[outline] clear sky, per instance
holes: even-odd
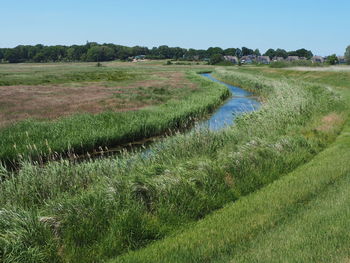
[[[199,0],[128,0],[0,0],[0,47],[13,47],[20,44],[42,44],[49,45],[62,44],[66,45],[87,43],[85,41],[104,43],[112,43],[131,46],[138,45],[151,47],[160,45],[177,46],[188,48],[201,48],[206,49],[211,46],[219,46],[223,48],[245,46],[251,48],[258,48],[263,52],[269,48],[283,48],[287,50],[294,50],[300,48],[310,49],[317,55],[343,54],[347,45],[350,45],[350,0]]]

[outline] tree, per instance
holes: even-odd
[[[268,49],[264,54],[264,56],[269,56],[270,58],[271,59],[276,56],[276,51],[273,49]]]
[[[261,56],[261,54],[259,50],[260,49],[255,49],[254,51],[254,55],[259,56]]]
[[[161,58],[169,59],[172,58],[171,50],[167,45],[163,45],[158,47],[158,52]]]
[[[299,49],[295,51],[292,51],[288,52],[288,55],[293,56],[304,57],[308,59],[312,58],[313,57],[313,53],[309,50],[307,50],[303,48],[301,49]]]
[[[219,63],[223,61],[223,58],[221,54],[213,54],[210,58],[210,64],[214,65]]]
[[[113,49],[109,47],[105,46],[94,46],[90,48],[87,53],[87,61],[99,62],[100,61],[109,61],[114,59],[115,58],[115,54]]]
[[[210,58],[214,55],[218,54],[223,55],[224,53],[224,52],[221,48],[217,47],[211,47],[207,49],[207,54],[209,58],[210,56]]]
[[[147,47],[135,46],[133,47],[132,48],[132,54],[133,56],[144,55],[148,55],[149,53],[149,49]]]
[[[228,48],[224,50],[224,55],[235,56],[236,56],[236,50],[238,49],[234,48]]]
[[[278,48],[277,50],[276,48],[275,55],[277,57],[283,57],[284,59],[288,57],[288,52],[286,50]]]
[[[178,47],[174,47],[176,48],[171,48],[172,50],[172,58],[177,60],[178,59],[183,58],[187,51],[188,50]]]
[[[241,58],[243,56],[242,51],[241,49],[237,48],[236,51],[235,55],[239,58]]]
[[[78,61],[83,60],[84,53],[85,55],[87,51],[87,47],[85,46],[84,46],[73,45],[67,49],[67,59],[71,61]]]
[[[126,60],[133,55],[132,49],[128,47],[124,46],[116,46],[115,50],[116,54],[116,58],[122,60]],[[142,54],[137,54],[140,55]]]
[[[244,47],[242,47],[242,56],[253,55],[254,53],[255,52],[251,49]]]
[[[17,63],[22,62],[21,56],[18,49],[16,48],[12,48],[14,49],[7,49],[4,54],[4,59],[10,63]]]
[[[347,64],[349,64],[350,66],[350,44],[346,49],[345,54],[344,55],[347,62]]]
[[[326,62],[330,64],[330,65],[334,65],[339,63],[338,57],[335,55],[337,54],[333,54],[333,55],[328,56]]]

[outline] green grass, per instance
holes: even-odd
[[[146,246],[156,240],[164,239],[165,248],[156,252],[151,249],[163,243],[157,243],[149,248],[151,253],[140,250],[139,254],[130,254],[125,257],[145,259],[160,255],[165,251],[172,251],[172,242],[165,237],[172,236],[173,244],[178,244],[179,252],[166,255],[185,259],[191,252],[191,235],[187,236],[188,247],[181,252],[181,239],[176,240],[178,232],[188,233],[189,228],[197,229],[195,223],[212,212],[236,200],[244,202],[246,196],[281,178],[311,160],[337,137],[348,114],[340,94],[321,85],[311,85],[307,83],[273,79],[235,70],[218,68],[216,73],[218,77],[254,91],[262,97],[263,105],[259,111],[239,117],[233,127],[217,132],[202,131],[175,135],[151,147],[151,153],[146,159],[144,153],[127,154],[123,156],[74,164],[67,161],[53,162],[41,167],[27,163],[16,173],[1,170],[3,180],[0,184],[0,206],[2,212],[0,218],[0,234],[3,249],[0,255],[9,262],[33,261],[94,262],[103,261]],[[200,242],[205,246],[203,250],[193,250],[193,257],[212,258],[226,252],[217,249],[228,237],[221,239],[218,231],[206,229],[209,233],[218,237],[211,243],[200,235],[193,237],[193,244]],[[285,188],[284,198],[276,199],[276,210],[280,208],[285,200],[299,197],[292,186],[289,193]],[[324,130],[324,117],[331,114],[339,119]],[[222,215],[222,229],[227,229],[227,222],[232,223],[231,217]],[[256,200],[262,205],[270,205],[267,194]],[[310,189],[319,189],[322,180],[315,180],[310,183]],[[258,209],[267,219],[261,218],[263,223],[269,223],[269,212]],[[241,228],[250,236],[249,218],[245,218],[246,227]],[[251,201],[248,206],[243,205],[241,216],[250,209]],[[32,231],[45,233],[30,239]],[[308,186],[303,182],[304,187],[295,187],[301,191]],[[8,224],[12,217],[18,224]],[[326,185],[329,178],[323,178]],[[240,228],[241,224],[236,223],[236,227]]]
[[[350,156],[350,122],[332,145],[307,164],[259,191],[221,209],[180,234],[155,243],[145,249],[130,253],[110,262],[348,262],[350,255],[350,251],[348,245],[350,240],[348,219],[350,214],[349,204],[350,198],[350,167],[348,163]]]
[[[273,69],[266,67],[242,67],[237,70],[240,72],[252,73],[257,75],[261,75],[276,79],[280,79],[286,78],[291,81],[297,81],[307,82],[324,86],[327,85],[332,87],[345,88],[350,88],[349,77],[350,79],[350,71],[336,71],[336,68],[328,71],[324,70],[320,71],[309,70],[311,71],[304,70],[286,69]]]
[[[75,64],[65,64],[65,68],[55,64],[39,67],[38,65],[31,67],[27,64],[23,64],[16,67],[12,65],[2,65],[0,69],[0,86],[19,85],[38,85],[57,84],[79,82],[113,81],[117,82],[131,80],[137,78],[141,78],[140,74],[136,74],[132,72],[121,69],[119,70],[112,67],[100,68],[94,67],[92,64],[91,66]]]
[[[320,67],[325,66],[324,64],[320,63],[313,63],[312,61],[308,60],[299,60],[290,62],[286,61],[280,61],[272,62],[269,66],[272,68],[281,68],[296,67],[300,66],[307,67]]]

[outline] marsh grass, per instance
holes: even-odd
[[[112,70],[100,69],[96,70],[96,67],[92,72],[91,68],[89,71],[62,72],[56,73],[44,72],[40,74],[18,74],[16,75],[12,73],[0,73],[0,86],[19,85],[35,85],[56,84],[60,84],[70,82],[75,82],[102,81],[123,81],[130,80],[135,78],[135,74],[122,70]]]
[[[51,235],[45,236],[46,244],[56,244],[57,259],[67,262],[91,262],[102,261],[142,247],[154,241],[176,233],[190,226],[210,213],[257,190],[306,163],[335,139],[341,130],[345,117],[335,124],[333,129],[317,130],[323,117],[330,113],[338,113],[344,110],[343,101],[334,91],[321,86],[274,80],[261,76],[227,70],[217,70],[216,76],[222,79],[253,91],[260,95],[264,103],[259,111],[246,114],[237,118],[235,126],[216,132],[204,130],[173,136],[151,147],[152,155],[141,152],[100,160],[94,160],[76,164],[65,161],[50,163],[43,168],[25,162],[17,174],[3,170],[3,181],[0,185],[0,206],[3,211],[15,211],[19,209],[30,214],[36,213],[40,217],[50,217],[45,223],[37,223],[45,230],[51,230]],[[35,241],[29,241],[22,246],[8,238],[3,229],[1,234],[8,247],[0,256],[11,262],[19,262],[12,251],[33,252],[32,258],[40,262],[47,262],[53,254],[51,248]],[[22,220],[22,225],[26,225],[29,219],[25,216]],[[21,231],[20,227],[14,226],[12,232]],[[181,110],[172,105],[176,112],[181,115]],[[3,222],[7,221],[6,217],[2,217]],[[25,231],[24,236],[30,237]],[[155,116],[155,122],[160,121]]]
[[[137,111],[119,112],[104,112],[96,115],[88,114],[81,114],[62,118],[56,121],[42,121],[28,120],[0,129],[0,159],[7,165],[18,166],[19,161],[30,160],[38,160],[42,158],[48,158],[53,154],[74,152],[78,154],[93,150],[101,147],[117,145],[162,134],[169,130],[175,130],[186,127],[196,118],[200,118],[212,111],[229,95],[229,91],[223,86],[205,79],[192,72],[187,76],[193,81],[199,84],[199,88],[194,92],[190,92],[185,97],[169,99],[164,103],[158,106],[151,106]],[[152,99],[160,100],[167,89],[154,88],[152,94],[148,91]],[[140,93],[140,97],[146,96]]]

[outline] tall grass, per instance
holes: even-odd
[[[261,110],[237,118],[236,125],[219,132],[197,131],[187,134],[179,134],[151,147],[151,153],[126,154],[123,156],[74,164],[64,161],[49,164],[43,168],[26,163],[17,175],[4,170],[2,177],[6,179],[0,184],[0,206],[2,210],[11,211],[19,209],[32,213],[37,210],[38,216],[46,218],[39,225],[45,229],[51,229],[53,234],[47,237],[47,244],[57,243],[57,257],[66,262],[96,262],[120,255],[127,251],[139,248],[155,240],[160,239],[185,227],[213,211],[254,191],[273,181],[311,159],[339,134],[343,122],[336,123],[332,129],[318,129],[323,122],[323,117],[331,112],[341,116],[342,100],[332,91],[321,86],[273,80],[264,77],[224,70],[217,70],[216,77],[257,92],[264,102]],[[37,262],[46,262],[51,256],[51,249],[34,240],[18,250],[33,250],[43,258]],[[4,251],[1,256],[6,259],[11,259],[11,253]],[[29,219],[23,218],[24,226]],[[18,246],[10,240],[14,247]],[[0,217],[6,223],[6,218]]]
[[[326,66],[325,64],[321,63],[315,63],[309,60],[299,60],[295,61],[290,61],[292,62],[284,61],[280,61],[272,62],[270,65],[271,68],[281,68],[296,67],[300,66],[307,67],[317,67]]]

